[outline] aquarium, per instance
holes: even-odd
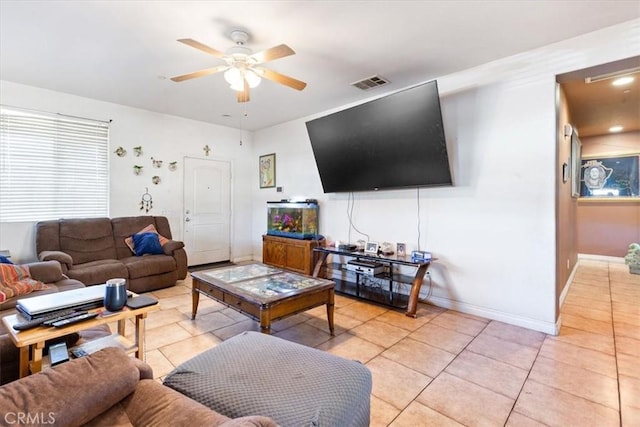
[[[299,239],[318,239],[318,204],[316,200],[294,201],[285,201],[275,202],[267,202],[268,206],[267,223],[267,234],[269,235],[294,238]]]

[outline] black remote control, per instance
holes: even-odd
[[[39,326],[43,323],[44,323],[46,319],[44,318],[36,318],[34,319],[19,323],[13,325],[13,329],[21,331],[31,329]]]
[[[58,321],[52,324],[52,326],[57,327],[55,328],[67,326],[72,324],[75,323],[90,319],[95,317],[99,315],[98,314],[97,311],[93,313],[88,313]]]
[[[75,348],[71,349],[71,351],[72,355],[76,358],[84,357],[89,355],[90,354],[83,349],[78,347],[79,348]]]
[[[83,311],[78,311],[61,316],[52,319],[46,320],[43,323],[44,326],[51,326],[56,322],[69,318],[89,313],[85,310],[81,310]]]
[[[73,315],[77,314],[77,311],[73,309],[66,309],[64,310],[60,310],[46,315],[21,322],[17,323],[13,325],[13,329],[21,331],[37,327],[46,322],[56,319],[56,320],[64,316]]]

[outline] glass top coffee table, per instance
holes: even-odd
[[[200,294],[203,294],[244,314],[259,322],[263,333],[270,333],[271,322],[326,304],[328,322],[331,335],[334,335],[333,313],[334,309],[334,282],[326,279],[314,278],[258,263],[234,266],[196,272],[191,273],[192,279],[192,320],[196,317]]]

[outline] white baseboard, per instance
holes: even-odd
[[[615,263],[620,263],[624,264],[625,262],[623,257],[617,257],[600,255],[584,254],[578,254],[578,261],[583,260],[589,260],[606,262]]]
[[[435,296],[431,296],[426,300],[430,303],[439,307],[445,308],[494,320],[517,326],[542,332],[547,334],[554,335],[558,334],[559,327],[557,323],[547,322],[515,315],[481,307],[444,298]]]
[[[252,256],[243,256],[239,257],[235,257],[230,261],[234,263],[238,263],[245,262],[254,261],[254,257]],[[262,260],[258,261],[261,262],[261,261]]]
[[[559,300],[559,307],[563,307],[562,306],[567,295],[569,291],[575,275],[579,264],[579,259],[574,266],[571,273],[566,282],[562,292],[561,293]]]
[[[555,333],[552,335],[556,336],[560,334],[559,333],[561,326],[562,322],[561,317],[561,313],[560,313],[557,321],[555,327]]]

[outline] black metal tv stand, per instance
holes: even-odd
[[[312,276],[317,277],[321,274],[325,277],[336,282],[335,291],[378,302],[387,305],[400,308],[406,308],[405,314],[410,317],[416,317],[417,304],[424,277],[431,262],[412,261],[410,257],[402,257],[371,254],[360,251],[354,251],[342,250],[330,247],[318,247],[313,249],[317,255],[317,259]],[[389,290],[374,295],[366,292],[361,285],[362,273],[355,272],[355,281],[332,278],[332,270],[342,270],[342,263],[333,263],[327,264],[327,259],[330,254],[347,257],[362,261],[369,261],[380,263],[388,267],[385,272],[378,274],[372,277],[388,281]],[[400,283],[411,283],[411,289],[408,299],[406,295],[393,292],[393,282]],[[394,264],[415,267],[416,269],[414,276],[403,275],[395,273]]]

